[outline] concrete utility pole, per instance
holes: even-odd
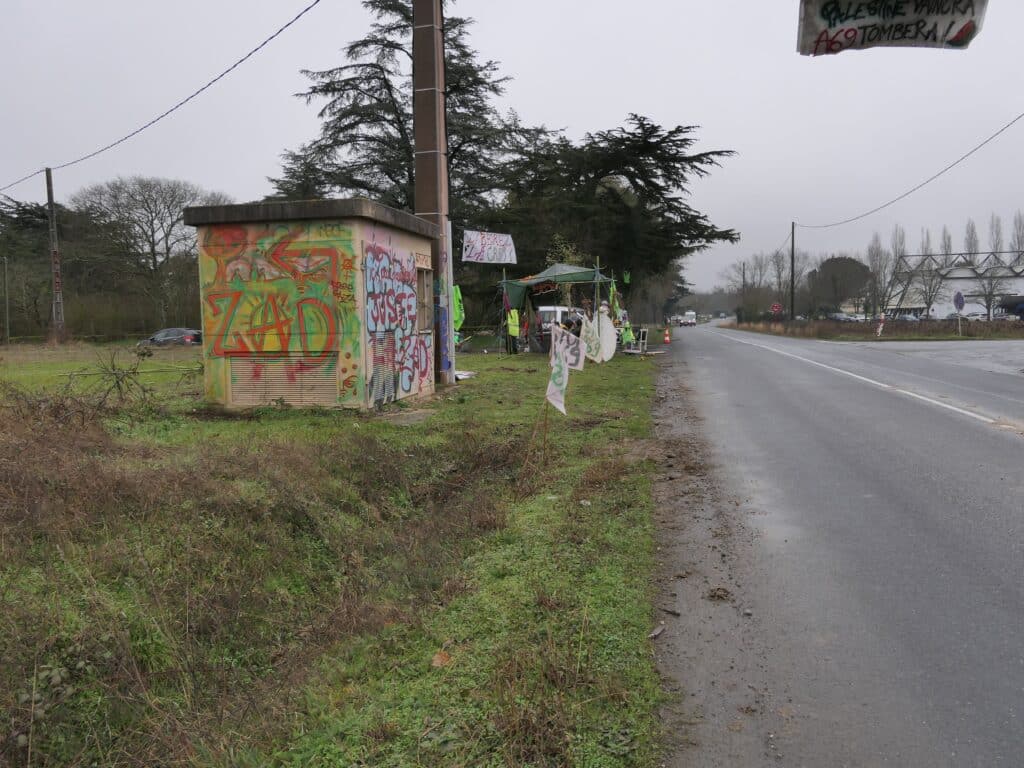
[[[56,213],[54,201],[51,169],[47,167],[45,173],[47,196],[47,207],[48,213],[53,297],[51,338],[58,343],[64,341],[65,335],[61,266],[58,239]]]
[[[432,262],[435,284],[435,382],[442,384],[455,384],[454,336],[451,324],[453,271],[450,250],[449,193],[445,103],[445,75],[442,0],[413,0],[413,99],[415,164],[414,211],[416,215],[438,226],[440,235],[432,247]]]

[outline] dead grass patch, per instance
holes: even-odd
[[[512,483],[519,442],[509,435],[483,435],[467,424],[474,437],[412,454],[371,435],[337,437],[320,446],[291,439],[160,451],[115,440],[103,424],[112,413],[63,395],[31,396],[9,390],[0,412],[0,537],[6,557],[0,569],[0,713],[7,726],[0,736],[0,764],[27,764],[26,734],[33,733],[33,765],[84,764],[110,754],[132,755],[110,765],[174,764],[195,759],[197,747],[225,756],[238,745],[226,734],[249,733],[258,740],[286,734],[291,724],[279,713],[294,710],[316,659],[338,642],[399,622],[412,623],[423,608],[449,601],[469,588],[455,573],[467,543],[505,524],[500,490]],[[61,677],[37,698],[40,667]],[[386,742],[389,728],[382,722],[378,735]]]

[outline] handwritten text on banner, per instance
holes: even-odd
[[[816,56],[881,46],[898,47],[931,47],[957,49],[966,48],[981,30],[988,0],[864,0],[860,2],[844,0],[801,0],[798,49],[802,55]]]

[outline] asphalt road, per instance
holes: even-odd
[[[736,579],[743,584],[739,601],[752,612],[760,660],[729,659],[728,669],[755,670],[749,687],[764,690],[769,702],[757,727],[772,750],[732,765],[856,766],[1024,766],[1024,372],[1024,343],[852,344],[784,339],[705,327],[676,330],[669,367],[684,369],[719,478],[738,503],[752,535]]]

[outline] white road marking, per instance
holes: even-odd
[[[840,374],[891,392],[904,395],[976,420],[989,425],[997,425],[996,420],[968,410],[960,408],[938,400],[839,368],[829,365],[767,345],[736,338],[732,335],[715,331],[715,333],[737,343],[753,346],[762,349]]]

